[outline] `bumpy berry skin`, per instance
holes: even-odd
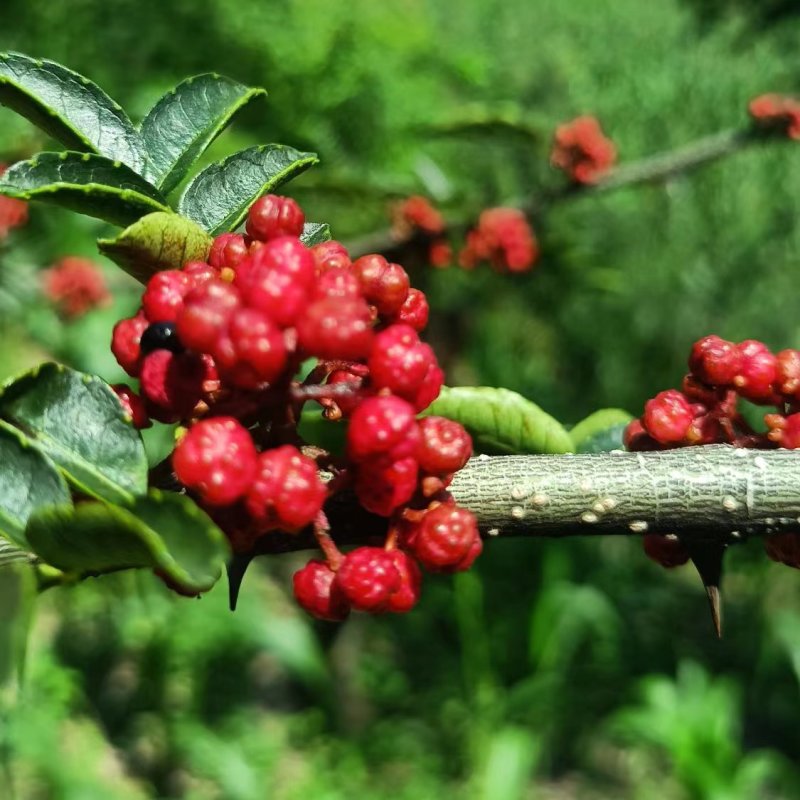
[[[142,393],[147,400],[162,410],[171,413],[166,416],[179,419],[189,415],[203,395],[205,382],[209,377],[209,365],[203,358],[194,354],[176,354],[166,350],[157,350],[145,357],[140,376],[140,384]],[[153,413],[152,415],[163,421],[163,417]]]
[[[375,613],[379,613],[389,610],[391,597],[401,589],[402,577],[392,554],[381,548],[373,547],[361,547],[352,551],[345,556],[336,574],[336,584],[342,592],[353,609]]]
[[[365,298],[370,304],[374,305],[381,316],[391,317],[399,312],[408,295],[410,284],[408,275],[400,265],[388,262],[382,255],[373,254],[362,256],[353,263],[353,270],[360,281]]]
[[[426,328],[429,317],[429,306],[425,294],[421,291],[412,287],[409,292],[404,302],[393,321],[409,325],[419,333]]]
[[[328,621],[342,621],[348,617],[350,610],[350,606],[335,579],[336,575],[325,562],[317,560],[312,560],[293,575],[293,585],[294,595],[299,605],[307,612],[316,618]]]
[[[195,287],[191,276],[178,270],[166,270],[155,274],[149,281],[142,296],[142,302],[144,314],[150,322],[174,322],[183,306],[184,297]]]
[[[226,268],[233,269],[248,255],[248,248],[243,236],[235,233],[224,233],[214,239],[208,258],[209,264],[219,270]]]
[[[659,393],[656,397],[648,401],[645,406],[644,425],[649,435],[662,444],[678,443],[683,440],[695,416],[690,404],[683,394],[675,390],[668,390]]]
[[[785,416],[778,414],[771,414],[765,415],[765,421],[769,428],[768,439],[784,449],[796,449],[800,448],[800,413],[795,413]]]
[[[347,435],[347,447],[350,458],[357,463],[376,457],[384,456],[391,460],[395,460],[414,455],[419,441],[419,431],[416,424],[414,409],[410,404],[400,398],[391,396],[379,396],[365,399],[352,414]]]
[[[387,611],[394,613],[407,613],[416,605],[420,597],[422,576],[419,567],[414,559],[406,553],[400,550],[389,551],[401,578],[400,588],[390,596],[388,604]]]
[[[216,363],[225,378],[238,387],[248,389],[255,389],[264,384],[273,382],[283,371],[286,365],[287,356],[284,338],[281,332],[264,312],[246,308],[240,310],[230,318],[226,333],[214,344],[213,355]]]
[[[643,537],[643,548],[646,555],[655,562],[666,568],[672,568],[680,566],[688,562],[689,554],[685,547],[677,537],[652,534],[648,534]]]
[[[231,504],[245,495],[249,489],[256,474],[257,462],[257,453],[249,432],[233,417],[216,417],[203,420],[192,426],[178,443],[173,454],[173,466],[178,479],[186,486],[197,491],[204,502],[214,506]]]
[[[408,400],[413,400],[420,388],[431,364],[435,362],[435,357],[429,346],[423,344],[415,330],[408,325],[396,324],[387,328],[376,335],[368,362],[372,382],[379,389],[386,389]]]
[[[189,261],[183,265],[182,271],[191,277],[194,287],[197,287],[220,276],[220,271],[209,263],[198,261]]]
[[[366,395],[365,389],[361,388],[358,393],[354,393],[352,397],[337,397],[335,400],[336,405],[345,417],[349,416],[358,406]],[[334,370],[328,377],[326,381],[326,385],[334,385],[343,383],[356,384],[360,387],[363,383],[363,378],[352,373],[346,370]]]
[[[325,298],[346,299],[353,300],[361,297],[361,289],[360,284],[353,272],[347,269],[336,269],[322,273],[317,279],[312,291],[312,301]]]
[[[239,290],[224,280],[211,280],[193,290],[185,297],[183,307],[177,319],[177,330],[180,340],[188,347],[198,352],[210,353],[227,330],[228,322],[241,305]]]
[[[715,335],[709,335],[699,340],[693,345],[689,359],[689,368],[695,376],[705,383],[716,386],[727,386],[732,384],[740,368],[741,362],[741,355],[736,345]]]
[[[308,304],[308,289],[294,281],[292,275],[264,264],[255,265],[251,260],[248,270],[236,275],[236,283],[249,307],[257,309],[270,316],[275,323],[283,328],[292,326],[304,312]]]
[[[316,271],[316,267],[312,253],[298,239],[291,236],[282,236],[271,240],[256,250],[252,255],[253,269],[270,268],[291,276],[292,282],[305,288],[309,288],[314,281]]]
[[[312,303],[297,323],[298,342],[305,353],[325,359],[358,360],[368,357],[373,339],[372,320],[369,308],[362,299],[340,300],[334,298],[325,298]]]
[[[133,377],[138,377],[141,369],[142,354],[141,349],[141,338],[149,323],[143,314],[139,313],[135,317],[119,321],[113,328],[111,349],[117,361],[127,374]]]
[[[418,480],[418,464],[412,456],[394,459],[376,458],[361,462],[358,467],[354,488],[359,502],[366,510],[378,515],[387,517],[411,499],[416,491]]]
[[[440,505],[426,512],[421,521],[411,531],[407,539],[406,545],[424,567],[430,571],[439,572],[454,572],[468,569],[482,550],[482,542],[478,531],[476,517],[470,512],[451,503]]]
[[[149,325],[141,336],[140,345],[141,354],[146,355],[157,350],[167,350],[174,353],[178,353],[183,352],[184,348],[182,343],[178,337],[175,323],[169,322],[157,322]]]
[[[428,416],[417,422],[421,435],[416,455],[420,468],[428,474],[443,476],[459,471],[468,461],[472,453],[472,439],[463,426],[454,421],[439,416]]]
[[[785,395],[796,399],[800,398],[800,351],[795,349],[785,349],[776,354],[776,389],[781,393]]]
[[[740,343],[737,347],[741,360],[739,369],[733,381],[740,395],[757,404],[775,404],[777,400],[773,387],[777,377],[778,369],[777,359],[764,344],[755,340],[747,340]]]
[[[415,394],[413,398],[409,398],[416,411],[420,412],[426,409],[439,395],[444,384],[444,373],[435,361],[429,364],[429,366],[425,376],[418,390]]]
[[[152,426],[152,422],[148,416],[144,401],[130,387],[125,384],[117,384],[110,386],[118,397],[126,413],[130,418],[133,425],[136,429],[144,429]]]
[[[345,247],[339,242],[335,240],[329,240],[329,241],[317,244],[311,248],[311,252],[314,259],[318,274],[321,275],[328,271],[348,268],[353,264]]]
[[[266,195],[255,202],[251,207],[247,217],[246,228],[248,235],[263,242],[282,236],[291,236],[298,237],[302,234],[305,221],[304,214],[296,202],[289,198],[272,195]]]
[[[255,478],[246,496],[246,506],[251,516],[258,524],[262,531],[277,529],[288,531],[296,531],[312,523],[322,507],[326,496],[326,489],[318,474],[316,463],[290,444],[260,453]]]

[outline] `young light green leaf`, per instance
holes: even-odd
[[[13,692],[21,679],[23,672],[29,631],[32,623],[37,589],[35,574],[31,565],[19,563],[0,566],[0,689]]]
[[[189,593],[207,591],[215,584],[230,553],[225,536],[204,512],[186,496],[153,490],[149,495],[137,498],[126,507],[97,502],[47,509],[31,516],[26,533],[33,551],[47,563],[65,572],[80,575],[91,575],[131,568],[152,568],[158,570],[177,587]]]
[[[178,203],[179,213],[195,221],[213,235],[235,229],[244,219],[251,204],[262,195],[272,191],[318,162],[317,154],[300,152],[288,146],[274,144],[253,147],[239,152],[211,165],[201,172],[189,183]]]
[[[623,448],[622,438],[626,427],[633,418],[631,414],[621,409],[613,408],[599,410],[591,414],[574,426],[569,432],[577,453],[588,453],[605,452]]]
[[[476,450],[480,452],[502,454],[568,453],[573,451],[572,441],[566,430],[552,417],[535,404],[516,393],[508,390],[488,387],[444,387],[438,399],[424,413],[443,416],[461,423],[472,435]]]
[[[32,512],[49,505],[69,504],[70,493],[64,480],[53,462],[29,442],[21,432],[0,420],[0,535],[21,548],[28,548],[24,535],[25,525]]]
[[[223,76],[212,74],[202,74],[184,81],[157,101],[141,124],[141,132],[149,157],[147,177],[166,195],[181,182],[192,166],[210,144],[230,123],[235,114],[257,98],[266,96],[266,90],[246,86]]]
[[[303,231],[300,238],[304,245],[310,247],[328,241],[332,239],[330,228],[327,223],[311,223],[305,223]]]
[[[31,442],[56,463],[70,483],[83,493],[113,502],[125,502],[147,491],[147,461],[142,440],[126,415],[115,393],[101,379],[52,363],[48,363],[4,385],[0,394],[0,415],[22,429]]]
[[[155,272],[171,269],[179,269],[188,260],[206,260],[212,241],[211,236],[191,220],[174,213],[155,212],[142,217],[114,238],[97,240],[100,251],[136,279],[145,284]]]
[[[85,152],[92,152],[121,162],[140,175],[145,167],[145,149],[141,138],[122,108],[90,80],[52,61],[34,59],[20,53],[0,53],[0,104],[9,107],[29,120],[70,149]]]
[[[67,151],[60,153],[42,153],[29,160],[16,163],[0,178],[0,193],[25,200],[37,200],[51,203],[119,225],[128,225],[143,216],[154,211],[170,211],[166,201],[155,188],[125,165],[97,155]]]

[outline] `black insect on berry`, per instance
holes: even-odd
[[[141,337],[140,344],[141,354],[146,355],[157,350],[167,350],[174,353],[180,353],[184,351],[184,348],[178,337],[175,323],[171,322],[156,322],[149,325],[143,333]]]

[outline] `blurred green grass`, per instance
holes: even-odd
[[[195,800],[277,798],[601,798],[794,798],[800,793],[800,743],[795,734],[800,705],[800,585],[795,574],[765,561],[757,542],[735,549],[728,560],[725,640],[713,641],[699,583],[689,567],[668,574],[646,561],[634,541],[493,542],[472,574],[429,580],[420,609],[403,619],[355,619],[339,629],[308,622],[286,597],[295,558],[276,559],[248,577],[237,614],[227,612],[224,586],[196,602],[171,597],[148,575],[113,576],[43,595],[23,696],[0,736],[18,799],[180,797]],[[385,227],[388,198],[412,192],[432,193],[451,214],[471,215],[487,205],[559,184],[546,159],[553,126],[579,113],[596,113],[625,161],[669,149],[744,121],[747,99],[764,91],[800,91],[800,21],[791,2],[587,0],[514,0],[501,4],[436,0],[300,0],[254,4],[98,0],[6,0],[0,8],[0,46],[62,61],[94,78],[138,117],[160,93],[190,73],[215,70],[269,89],[271,98],[218,140],[208,158],[262,140],[319,150],[323,164],[290,187],[312,218],[329,222],[344,239]],[[638,410],[654,391],[679,383],[690,342],[706,333],[763,340],[775,347],[800,346],[796,309],[800,148],[778,143],[753,149],[661,186],[631,189],[559,205],[536,221],[545,254],[533,274],[513,277],[409,267],[435,308],[431,336],[446,356],[450,382],[501,385],[522,392],[568,423],[604,405]],[[115,305],[66,325],[40,297],[39,270],[65,254],[93,255],[99,224],[40,206],[0,252],[0,376],[11,375],[51,355],[115,381],[122,377],[106,347],[113,322],[136,305],[135,287],[107,264]],[[43,146],[30,128],[0,108],[0,159],[12,160]],[[497,118],[521,122],[514,126],[473,124]]]

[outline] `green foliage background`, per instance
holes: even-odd
[[[709,798],[796,797],[800,791],[800,744],[795,734],[800,705],[800,585],[796,574],[766,562],[756,542],[730,553],[725,640],[713,642],[698,583],[688,567],[668,575],[645,560],[634,541],[504,542],[490,546],[474,574],[429,581],[421,609],[401,619],[356,619],[339,629],[311,624],[286,599],[294,558],[276,559],[248,579],[236,615],[228,614],[222,586],[198,602],[169,597],[148,575],[110,577],[43,595],[20,708],[4,717],[0,745],[20,798],[336,798]],[[744,121],[747,99],[764,91],[800,91],[800,21],[793,2],[755,4],[718,0],[508,0],[503,4],[472,0],[302,0],[256,3],[131,0],[6,0],[0,7],[0,47],[55,59],[95,79],[138,119],[157,96],[189,74],[213,69],[270,91],[268,104],[253,108],[213,146],[208,159],[263,140],[318,151],[323,163],[290,186],[312,219],[326,220],[345,241],[386,226],[388,201],[409,192],[429,193],[450,213],[468,217],[487,205],[560,185],[546,161],[553,125],[580,113],[595,113],[626,161],[673,148]],[[553,206],[536,222],[544,254],[534,274],[514,277],[412,267],[415,283],[426,286],[438,316],[431,333],[446,355],[450,383],[499,385],[521,392],[564,421],[574,422],[601,405],[638,410],[653,392],[678,383],[690,342],[706,333],[763,340],[776,348],[800,345],[796,288],[800,251],[800,148],[777,143],[749,150],[662,186],[634,188]],[[115,304],[66,326],[40,298],[38,270],[64,254],[91,254],[102,225],[45,208],[33,208],[30,226],[14,235],[0,255],[0,372],[9,375],[50,354],[111,380],[121,377],[106,346],[112,323],[136,303],[134,283],[109,266]],[[15,160],[43,146],[31,129],[0,108],[0,160]]]

